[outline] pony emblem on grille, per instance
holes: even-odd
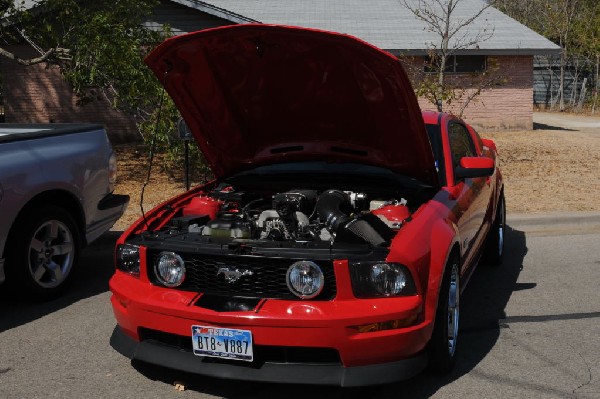
[[[217,273],[217,277],[223,277],[227,283],[232,284],[238,281],[242,277],[247,276],[251,276],[255,273],[250,270],[245,270],[247,269],[241,270],[236,268],[224,267],[219,268]]]

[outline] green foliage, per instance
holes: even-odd
[[[63,76],[77,95],[80,106],[92,101],[103,101],[133,117],[144,142],[150,144],[156,131],[157,149],[167,151],[172,159],[178,158],[182,151],[183,146],[171,137],[180,114],[154,75],[143,61],[146,54],[171,34],[167,26],[161,31],[151,30],[144,26],[155,7],[159,4],[159,0],[39,0],[33,8],[24,11],[20,2],[0,0],[0,13],[4,9],[5,20],[10,23],[0,26],[0,34],[5,43],[27,42],[42,54],[52,49],[52,55],[42,61],[59,66]],[[194,150],[192,156],[197,159],[201,156]]]
[[[30,43],[42,49],[64,49],[49,61],[60,66],[62,74],[79,96],[82,103],[95,100],[106,100],[113,106],[125,111],[142,120],[149,115],[141,115],[140,112],[151,113],[162,89],[152,74],[143,63],[143,59],[147,52],[163,40],[169,32],[156,32],[145,28],[142,24],[158,1],[153,0],[120,0],[114,1],[104,0],[88,1],[66,0],[48,0],[39,2],[37,7],[27,12],[18,12],[13,15]]]

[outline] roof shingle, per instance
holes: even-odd
[[[174,0],[175,2],[237,23],[252,22],[308,27],[350,34],[396,54],[423,54],[440,40],[434,32],[429,32],[425,23],[419,20],[398,0],[215,0]],[[559,52],[560,47],[491,6],[467,28],[463,29],[459,35],[466,34],[468,40],[484,30],[493,32],[492,37],[460,53],[503,54],[538,54]],[[481,0],[461,0],[453,15],[455,22],[471,17],[486,4]]]

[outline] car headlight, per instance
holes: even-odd
[[[416,291],[415,283],[408,269],[404,266],[397,263],[375,262],[355,262],[350,264],[351,279],[354,295],[359,298],[389,297],[415,295]]]
[[[135,245],[127,244],[122,244],[117,246],[116,253],[116,267],[117,269],[131,274],[135,276],[139,276],[140,270],[140,259],[139,246]]]
[[[302,299],[311,299],[319,295],[323,289],[324,285],[324,276],[322,271],[318,265],[311,261],[299,261],[292,264],[289,268],[286,275],[286,280],[288,287],[293,294]]]
[[[179,286],[184,282],[186,270],[185,268],[185,264],[182,258],[178,255],[172,252],[161,252],[155,260],[154,265],[154,269],[159,282],[165,286],[170,288]]]

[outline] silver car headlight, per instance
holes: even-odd
[[[416,289],[414,281],[409,271],[405,266],[398,263],[376,262],[354,262],[350,264],[351,279],[354,295],[358,298],[390,297],[416,295]]]
[[[130,244],[119,244],[116,249],[116,268],[121,271],[126,272],[135,276],[139,278],[140,268],[140,255],[139,246]]]

